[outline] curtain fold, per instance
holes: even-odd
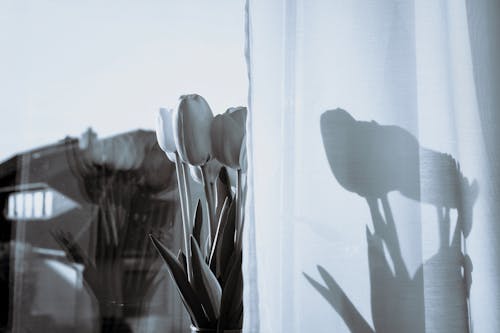
[[[248,242],[252,247],[245,273],[250,285],[245,300],[245,332],[495,332],[500,330],[498,319],[498,213],[498,173],[492,160],[498,161],[493,134],[499,123],[485,123],[483,70],[477,60],[485,57],[481,45],[476,42],[478,27],[470,25],[471,13],[484,13],[484,8],[465,1],[363,1],[247,0],[247,61],[249,72],[250,137],[249,142],[251,178],[250,186]]]

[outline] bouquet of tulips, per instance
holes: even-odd
[[[214,117],[209,105],[203,97],[193,94],[180,97],[180,102],[176,110],[160,109],[157,126],[157,135],[158,143],[169,159],[176,164],[178,185],[184,236],[184,246],[176,255],[151,234],[153,243],[168,267],[171,276],[175,282],[181,298],[191,318],[193,332],[223,332],[229,330],[241,330],[243,321],[242,233],[244,221],[243,207],[244,207],[246,164],[246,123],[247,109],[243,107],[230,108],[225,113]],[[189,177],[203,185],[204,193],[204,202],[198,201],[194,213],[190,210],[192,197]]]

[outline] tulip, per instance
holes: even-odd
[[[183,223],[185,252],[188,262],[190,262],[190,258],[189,235],[191,227],[190,226],[190,192],[189,183],[186,177],[186,165],[181,160],[180,155],[177,149],[176,141],[174,135],[175,131],[174,120],[176,117],[173,110],[168,110],[161,107],[157,121],[157,129],[156,131],[158,144],[170,160],[174,162],[176,166],[176,173],[179,191],[179,196],[181,207],[181,214]],[[193,277],[188,264],[188,275],[190,279]]]
[[[200,166],[208,162],[211,156],[211,142],[210,131],[213,114],[208,104],[204,98],[196,94],[187,95],[181,96],[179,105],[173,116],[173,124],[175,145],[181,159],[185,162],[191,165]]]
[[[167,156],[171,161],[175,162],[175,154],[177,150],[175,144],[173,128],[173,110],[170,109],[160,108],[157,120],[156,134],[158,143],[161,148]]]
[[[243,205],[242,196],[242,172],[245,172],[247,167],[246,148],[246,127],[247,107],[238,107],[228,109],[224,114],[216,116],[212,123],[211,131],[212,147],[212,155],[223,164],[233,169],[237,169],[236,190],[236,229],[239,230],[237,235],[236,242],[238,247],[241,242],[241,230],[243,229],[242,210]]]
[[[212,122],[211,131],[212,155],[223,164],[231,168],[246,170],[246,125],[247,107],[235,107],[227,110],[224,114],[216,116]]]

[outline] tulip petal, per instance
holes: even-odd
[[[201,244],[201,232],[203,220],[203,214],[202,209],[201,202],[199,199],[198,202],[193,223],[193,227],[192,236],[194,237],[198,244]]]
[[[245,107],[240,106],[238,107],[232,107],[228,109],[225,113],[225,115],[227,115],[230,117],[244,129],[246,128],[247,108]]]
[[[232,254],[235,258],[227,276],[227,282],[223,290],[221,298],[220,313],[218,324],[218,332],[223,332],[224,329],[230,329],[239,328],[234,324],[228,320],[233,311],[239,311],[239,305],[243,300],[243,278],[241,269],[242,261],[242,254],[236,252]]]
[[[175,153],[177,150],[175,144],[173,128],[173,110],[168,110],[164,108],[160,108],[157,120],[156,134],[158,143],[167,156],[173,162],[175,158]]]
[[[196,290],[199,294],[201,302],[210,321],[215,321],[218,316],[219,316],[222,293],[222,289],[216,277],[204,260],[199,246],[193,236],[191,236],[190,241],[192,254],[193,276],[196,287]]]

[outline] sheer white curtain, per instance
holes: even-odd
[[[321,0],[248,0],[248,51],[251,120],[249,124],[252,172],[248,210],[250,218],[247,235],[245,330],[253,332],[499,332],[499,230],[496,205],[498,201],[498,150],[494,139],[499,128],[495,114],[493,76],[478,59],[487,59],[494,64],[493,51],[482,52],[497,31],[490,31],[480,18],[495,18],[488,10],[497,6],[483,1],[481,7],[471,1]]]

